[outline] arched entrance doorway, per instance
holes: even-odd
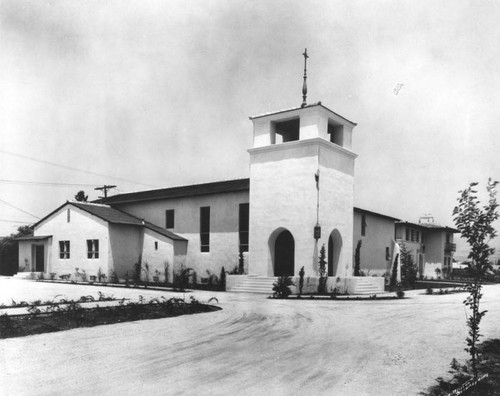
[[[274,244],[274,253],[273,262],[274,272],[274,276],[294,275],[294,239],[291,233],[287,230],[283,230],[276,236]]]
[[[336,276],[337,274],[340,255],[342,247],[342,238],[339,231],[336,229],[332,231],[329,237],[328,244],[328,276]]]

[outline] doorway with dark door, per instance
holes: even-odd
[[[44,260],[44,246],[42,245],[35,245],[35,271],[38,272],[43,272],[45,271]]]
[[[285,275],[294,276],[294,239],[292,235],[288,230],[283,230],[277,237],[275,242],[274,251],[274,276],[287,276]]]

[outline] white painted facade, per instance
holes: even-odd
[[[199,278],[206,277],[211,273],[219,276],[223,265],[226,271],[230,271],[238,265],[239,245],[239,234],[238,230],[239,218],[239,204],[249,203],[249,194],[248,191],[230,192],[170,199],[163,199],[119,204],[113,205],[121,210],[150,222],[160,227],[166,227],[166,210],[174,210],[174,227],[169,230],[185,238],[189,241],[184,263],[185,267],[195,270]],[[210,207],[210,247],[208,252],[201,252],[200,233],[200,207]]]
[[[277,275],[277,259],[275,249],[278,237],[287,230],[293,237],[294,265],[290,275],[297,275],[303,265],[307,276],[317,276],[318,255],[322,245],[328,246],[328,240],[332,234],[336,236],[335,255],[337,260],[333,276],[347,277],[352,275],[352,253],[354,169],[355,154],[350,151],[353,124],[320,105],[260,116],[252,119],[254,123],[254,146],[250,151],[250,238],[249,267],[252,274],[270,276]],[[340,128],[340,144],[331,143],[327,132],[329,124]],[[277,141],[280,125],[291,125],[291,129],[281,132],[282,144]],[[315,238],[314,228],[318,223],[321,228],[321,238]],[[315,177],[319,173],[319,190]]]
[[[152,281],[156,269],[161,274],[160,279],[165,280],[165,269],[168,268],[168,278],[172,279],[174,269],[183,265],[185,261],[187,241],[174,240],[153,230],[143,227],[138,218],[135,224],[114,224],[88,212],[68,202],[35,225],[34,237],[19,241],[19,272],[43,272],[47,274],[54,273],[58,276],[68,274],[73,279],[77,278],[75,273],[85,271],[87,277],[97,276],[99,272],[106,275],[108,282],[114,273],[121,279],[128,277],[132,279],[136,264],[142,261],[143,268],[147,262],[149,269],[149,277]],[[36,263],[35,246],[44,245],[45,254],[43,270],[37,268]],[[98,247],[97,254],[89,254],[88,245],[89,240],[98,241]],[[61,251],[60,242],[69,243],[69,252]],[[92,208],[92,204],[79,204],[78,205]],[[38,240],[39,235],[45,239]],[[143,271],[142,278],[147,275]]]

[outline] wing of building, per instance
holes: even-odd
[[[170,278],[183,267],[192,268],[201,278],[219,273],[223,265],[227,271],[237,266],[241,253],[245,259],[245,273],[263,277],[286,275],[297,276],[303,266],[307,277],[317,277],[319,252],[324,245],[329,276],[338,279],[352,278],[355,249],[359,244],[361,268],[365,274],[383,276],[390,265],[395,242],[404,242],[413,253],[420,272],[430,274],[438,267],[442,270],[451,265],[454,232],[452,228],[403,222],[393,217],[354,207],[354,167],[356,156],[351,147],[352,135],[356,124],[330,110],[320,103],[249,117],[253,123],[253,145],[249,150],[250,178],[159,189],[115,195],[94,203],[67,202],[35,224],[33,237],[19,239],[19,270],[61,274],[84,270],[93,275],[100,271],[109,277],[116,274],[120,279],[133,272],[135,263],[147,263],[150,273],[157,271]]]

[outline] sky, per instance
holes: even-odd
[[[475,180],[483,190],[489,177],[500,180],[499,142],[500,120],[496,113],[500,103],[500,2],[486,1],[325,0],[255,1],[230,0],[164,1],[46,1],[0,0],[0,235],[8,235],[20,225],[37,221],[83,189],[94,200],[102,193],[93,189],[104,184],[118,185],[109,194],[248,177],[252,127],[248,116],[299,106],[302,101],[303,50],[308,49],[308,103],[318,102],[358,124],[353,133],[353,151],[358,154],[355,172],[355,204],[359,207],[410,221],[430,212],[437,223],[453,226],[452,213],[459,191]]]

